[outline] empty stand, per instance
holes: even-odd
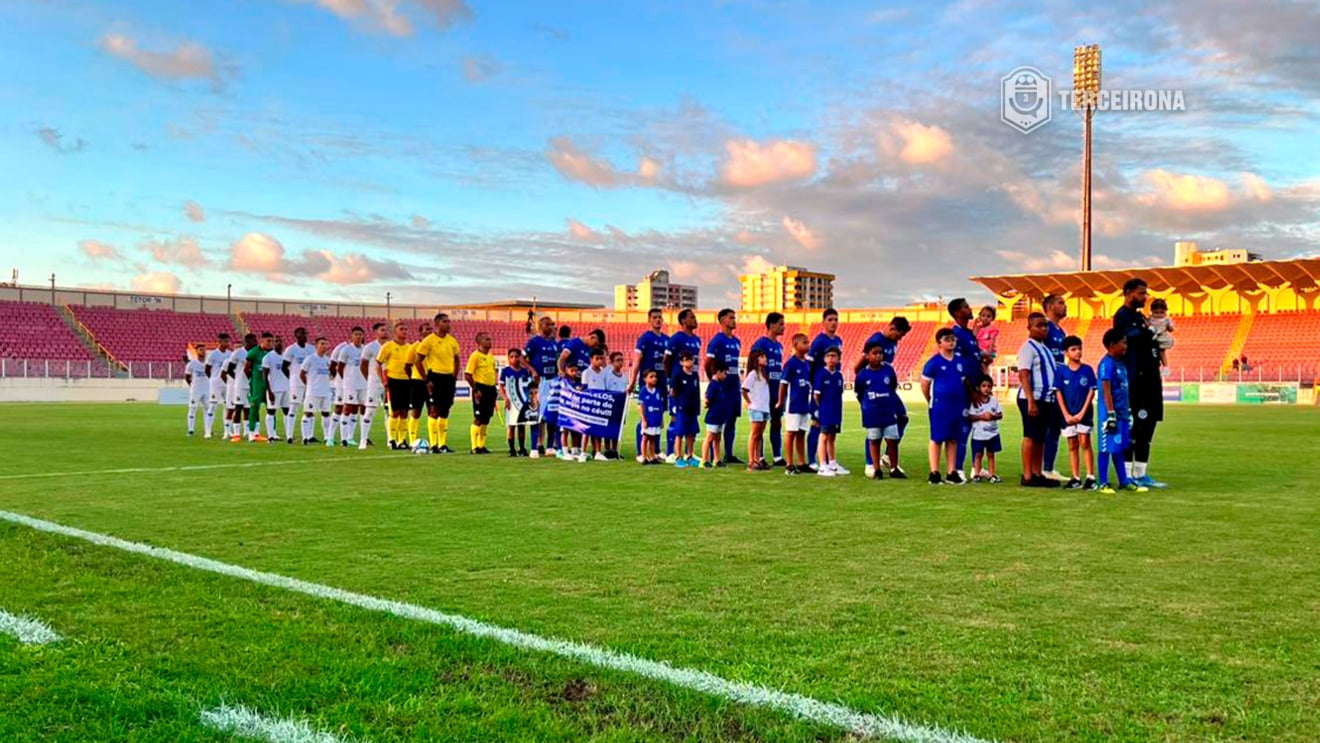
[[[97,359],[67,324],[53,305],[19,302],[0,302],[0,358],[65,361],[91,361]]]
[[[235,333],[233,323],[226,314],[179,313],[168,310],[145,309],[129,310],[74,305],[69,308],[77,319],[90,331],[97,342],[119,361],[129,366],[131,375],[136,377],[177,378],[183,375],[187,346],[200,343],[212,345],[220,332]]]

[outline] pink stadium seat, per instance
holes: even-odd
[[[46,304],[19,302],[0,302],[0,357],[16,359],[72,361],[87,362],[96,358],[67,324],[54,306]]]
[[[168,310],[137,309],[129,310],[75,305],[69,307],[76,318],[92,333],[93,337],[119,361],[129,365],[134,376],[161,378],[176,378],[182,375],[187,347],[199,343],[213,345],[218,334],[222,332],[235,333],[233,323],[226,314],[178,313]]]

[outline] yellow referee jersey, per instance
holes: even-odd
[[[442,338],[433,333],[420,341],[415,351],[415,363],[421,365],[425,372],[437,374],[456,375],[460,347],[453,335],[447,335]]]
[[[497,382],[495,360],[493,354],[474,351],[469,357],[466,368],[466,373],[471,375],[474,383],[489,386],[495,386]]]
[[[400,344],[390,339],[382,346],[376,360],[384,368],[389,379],[405,380],[409,378],[406,366],[410,361],[413,351],[412,344]]]
[[[407,345],[409,359],[412,364],[411,371],[411,379],[421,381],[425,381],[425,374],[417,357],[416,351],[420,344],[420,340]]]

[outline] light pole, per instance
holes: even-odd
[[[1081,265],[1081,271],[1090,271],[1092,266],[1091,225],[1092,201],[1092,123],[1101,87],[1101,51],[1098,43],[1076,47],[1074,53],[1073,105],[1081,104],[1084,127],[1082,190]]]
[[[56,275],[52,272],[50,279],[52,298],[52,305],[56,304]]]
[[[227,298],[227,305],[226,303],[227,310],[227,314],[232,316],[232,284],[227,284],[227,290],[226,288]]]
[[[391,304],[391,292],[387,291],[385,297],[386,298],[387,312],[386,318],[388,322],[392,319]]]

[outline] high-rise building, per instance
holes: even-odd
[[[773,267],[762,273],[740,276],[741,290],[741,309],[746,312],[760,312],[821,309],[833,306],[833,285],[835,275],[815,272],[800,267],[784,265]]]
[[[1180,241],[1175,243],[1175,267],[1207,265],[1220,265],[1253,262],[1262,260],[1262,255],[1242,249],[1225,249],[1210,251],[1201,251],[1196,241]]]
[[[698,300],[698,288],[694,286],[671,283],[668,270],[655,270],[636,284],[621,284],[615,286],[615,310],[620,312],[631,311],[647,311],[653,308],[668,309],[696,309]]]

